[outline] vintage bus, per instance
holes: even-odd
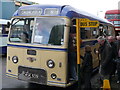
[[[81,55],[82,57],[84,53],[84,49],[85,45],[89,45],[92,47],[93,63],[94,69],[98,67],[99,63],[99,58],[97,54],[95,52],[98,48],[99,47],[96,39],[99,36],[104,34],[101,33],[105,32],[107,36],[108,35],[114,35],[114,32],[113,25],[109,22],[103,19],[101,19],[95,16],[83,11],[79,11],[68,5],[61,6],[57,5],[31,5],[29,6],[24,6],[19,8],[14,14],[11,21],[9,36],[7,46],[8,44],[7,50],[8,48],[7,55],[7,62],[6,75],[14,78],[32,83],[34,83],[52,86],[65,87],[71,85],[77,81],[77,79],[73,80],[71,78],[71,73],[77,73],[73,71],[72,71],[74,66],[71,65],[71,56],[72,56],[74,52],[74,60],[72,61],[75,65],[76,67],[76,43],[75,39],[76,39],[75,33],[76,35],[76,30],[77,24],[76,19],[85,18],[89,19],[90,20],[96,20],[100,23],[99,27],[91,27],[77,28],[80,32],[80,39],[81,43],[80,48]],[[70,42],[71,40],[72,44]],[[72,39],[69,38],[74,38]]]
[[[114,24],[115,28],[115,33],[116,35],[120,35],[120,10],[108,10],[107,12],[106,10],[105,17],[106,19]]]
[[[8,31],[9,31],[7,26],[7,22],[10,22],[10,20],[0,19],[0,55],[5,55],[7,52],[7,41]]]

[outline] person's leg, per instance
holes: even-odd
[[[120,83],[120,70],[117,71],[118,79],[117,83]]]
[[[91,78],[91,73],[90,72],[86,72],[84,75],[86,76],[84,76],[85,84],[84,82],[85,86],[85,88],[84,86],[85,90],[91,90],[91,80],[90,82]]]
[[[76,58],[76,54],[77,53],[73,52],[71,54],[71,60],[72,58],[71,63],[71,68],[72,72],[71,70],[72,74],[73,79],[77,80],[77,72],[76,67],[77,69]]]
[[[77,80],[77,76],[76,65],[76,54],[74,52],[70,52],[69,55],[70,59],[69,57],[69,66],[70,70],[69,68],[70,72],[70,76],[71,80],[74,79],[72,80]]]

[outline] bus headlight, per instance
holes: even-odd
[[[57,75],[53,73],[52,72],[51,77],[52,79],[56,79],[57,77]]]
[[[55,66],[55,65],[54,61],[50,59],[50,60],[47,61],[47,66],[50,68],[54,68]]]
[[[13,63],[16,63],[14,64],[18,63],[18,57],[17,56],[13,56],[12,59]]]

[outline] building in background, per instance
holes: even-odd
[[[7,24],[9,20],[10,23],[10,20],[14,12],[21,6],[29,5],[34,4],[36,3],[32,2],[31,2],[27,0],[0,0],[0,55],[6,54],[7,52],[7,43],[8,29]]]
[[[21,6],[30,5],[31,5],[36,3],[26,0],[0,0],[0,19],[7,19],[7,20],[11,19],[12,16],[15,11]]]

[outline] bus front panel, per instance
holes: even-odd
[[[41,84],[45,84],[45,85],[49,84],[53,85],[56,84],[56,83],[64,86],[67,82],[67,76],[66,78],[67,72],[67,52],[65,50],[67,49],[59,49],[57,48],[53,49],[53,50],[51,48],[43,49],[37,49],[29,48],[31,46],[26,46],[27,48],[23,48],[23,46],[21,45],[15,45],[9,44],[8,49],[7,64],[7,75],[13,77],[17,78],[18,79],[30,82],[33,82]],[[30,53],[35,55],[29,55]],[[33,48],[38,48],[36,47],[35,47]],[[50,49],[51,49],[51,50],[47,50]],[[58,51],[56,50],[58,49]],[[31,49],[31,53],[30,51]],[[29,50],[29,53],[28,51]]]

